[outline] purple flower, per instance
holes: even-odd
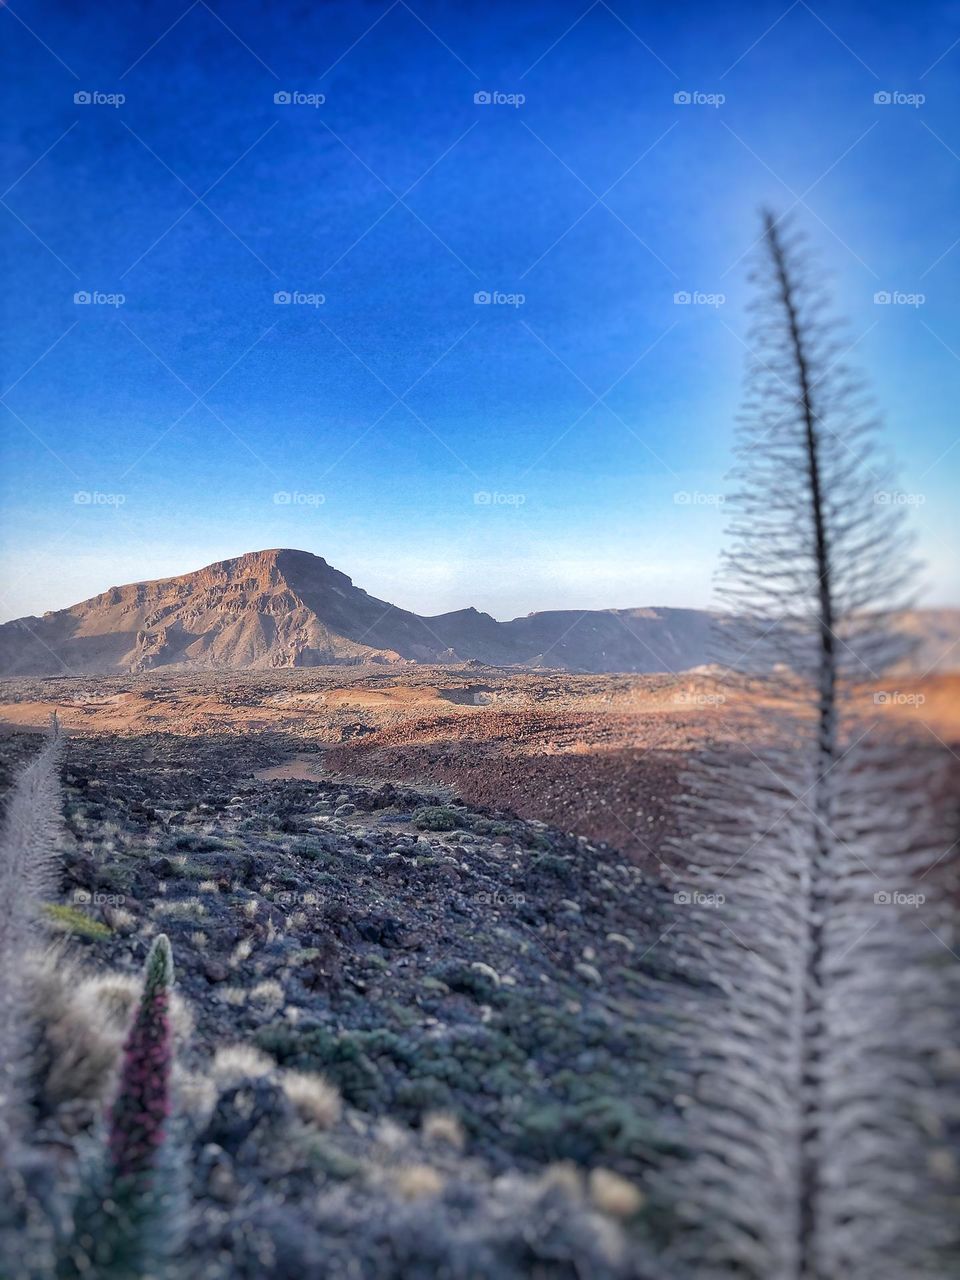
[[[114,1177],[120,1180],[148,1181],[165,1138],[165,1124],[170,1112],[170,1080],[173,1058],[172,1036],[169,1016],[170,988],[173,974],[172,953],[166,935],[160,935],[154,942],[146,962],[144,989],[136,1015],[125,1042],[117,1094],[110,1115],[108,1145]]]

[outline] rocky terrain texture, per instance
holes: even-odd
[[[369,595],[323,559],[304,550],[274,549],[239,556],[182,576],[119,586],[69,608],[0,625],[0,675],[89,675],[188,667],[268,670],[338,664],[478,661],[495,666],[543,667],[582,672],[678,672],[704,664],[711,655],[711,615],[704,610],[657,608],[545,611],[503,622],[470,608],[425,618]],[[902,623],[920,640],[917,671],[955,667],[960,658],[960,610],[912,612]]]
[[[711,739],[744,750],[740,720],[748,695],[744,687],[705,674],[627,676],[505,671],[469,664],[458,666],[353,667],[261,672],[156,672],[130,676],[7,680],[0,684],[0,723],[41,729],[55,711],[68,732],[132,735],[174,734],[185,742],[211,734],[245,739],[262,734],[274,744],[267,779],[335,780],[338,776],[430,786],[477,804],[508,807],[524,818],[546,821],[560,830],[611,844],[639,864],[657,873],[668,837],[675,833],[673,801],[691,754]],[[943,675],[883,688],[881,703],[864,694],[868,725],[919,726],[920,741],[930,748],[960,744],[960,677]]]
[[[738,688],[709,676],[603,676],[503,672],[471,666],[113,676],[5,681],[0,712],[0,793],[42,740],[37,730],[56,709],[67,731],[61,876],[45,917],[55,950],[26,956],[35,1040],[30,1057],[31,1161],[10,1181],[0,1168],[0,1254],[45,1244],[45,1225],[22,1218],[24,1179],[42,1204],[77,1179],[108,1106],[148,947],[161,933],[171,940],[175,964],[175,1122],[170,1134],[188,1244],[175,1272],[185,1280],[342,1275],[365,1280],[583,1280],[665,1280],[656,1259],[677,1232],[677,1203],[659,1191],[658,1174],[683,1156],[684,1113],[695,1102],[679,1089],[681,1044],[670,1019],[692,1002],[714,997],[691,958],[698,935],[697,909],[674,898],[684,859],[667,838],[676,831],[675,797],[691,753],[723,739],[736,751]],[[941,758],[959,742],[956,677],[938,676],[867,700],[870,715],[925,733]],[[952,857],[932,865],[927,893],[955,893]],[[956,772],[937,801],[955,813]]]
[[[52,960],[31,960],[38,1026],[33,1085],[39,1152],[35,1178],[69,1177],[111,1091],[115,1062],[146,948],[159,931],[171,938],[177,971],[177,1160],[191,1205],[182,1275],[215,1278],[324,1275],[396,1278],[653,1277],[646,1258],[669,1225],[669,1210],[648,1195],[647,1172],[671,1152],[677,1109],[656,1028],[666,979],[679,991],[663,940],[673,895],[613,850],[489,807],[470,807],[437,792],[402,786],[264,777],[287,758],[280,738],[221,734],[192,739],[151,733],[71,736],[65,770],[66,819],[60,899],[48,911],[61,948]],[[36,746],[38,735],[13,731],[0,739],[0,786]]]

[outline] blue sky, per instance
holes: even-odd
[[[503,618],[538,608],[707,604],[723,526],[722,494],[742,376],[746,261],[761,204],[794,211],[818,247],[860,363],[882,408],[928,571],[930,603],[958,603],[957,516],[960,247],[956,217],[960,169],[960,5],[550,3],[145,3],[132,10],[16,0],[0,12],[6,56],[1,249],[4,253],[2,618],[63,606],[120,582],[186,571],[245,550],[291,545],[320,553],[373,593],[426,613],[473,604]],[[877,306],[876,292],[924,297]],[[77,292],[124,300],[75,303]],[[678,291],[714,299],[677,305]],[[874,102],[878,92],[926,99]]]

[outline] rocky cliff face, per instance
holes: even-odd
[[[190,574],[114,588],[67,609],[0,625],[0,675],[84,675],[135,672],[166,667],[246,669],[293,668],[335,664],[480,661],[487,664],[540,666],[587,672],[637,672],[682,671],[709,661],[710,614],[703,610],[643,608],[622,610],[546,611],[503,623],[471,608],[425,618],[367,594],[322,558],[304,551],[276,548],[221,561]],[[960,621],[960,610],[909,614],[909,627],[921,640],[924,667],[941,668],[960,659]]]

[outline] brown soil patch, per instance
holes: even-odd
[[[0,719],[19,728],[43,728],[55,710],[69,733],[210,735],[267,733],[290,739],[291,759],[261,776],[308,780],[331,775],[423,783],[453,789],[469,802],[506,809],[590,838],[605,840],[643,861],[668,858],[664,842],[674,829],[674,804],[686,763],[708,740],[737,742],[739,712],[752,705],[748,696],[702,672],[675,676],[578,676],[468,668],[421,668],[396,671],[343,667],[287,672],[248,672],[10,681],[0,682]],[[940,742],[955,750],[960,742],[960,676],[947,675],[889,685],[863,694],[865,723],[895,728],[911,722],[934,749]]]

